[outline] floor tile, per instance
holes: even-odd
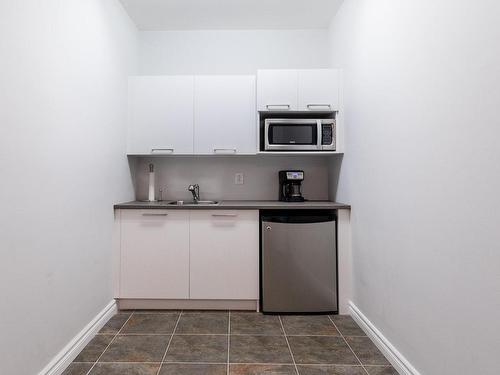
[[[80,353],[75,359],[74,362],[95,362],[104,351],[114,337],[114,335],[96,335],[87,345]]]
[[[230,323],[231,334],[252,334],[256,335],[258,334],[267,335],[283,335],[283,333],[278,316],[270,315],[265,315],[254,312],[231,312]]]
[[[119,335],[105,352],[101,358],[100,362],[161,362],[169,341],[170,337],[169,335],[127,335],[125,336]]]
[[[228,334],[228,323],[229,321],[228,312],[183,312],[179,321],[176,332],[178,334]]]
[[[68,367],[62,374],[63,375],[86,375],[87,373],[93,365],[93,363],[80,363],[72,362]]]
[[[242,364],[230,364],[230,375],[296,375],[295,366],[291,365],[280,365],[260,364],[256,365]]]
[[[331,317],[336,326],[342,335],[347,336],[366,336],[365,332],[364,332],[352,318],[351,316],[347,315],[332,315]]]
[[[227,363],[227,336],[217,335],[174,335],[167,353],[165,360],[165,362],[196,362],[219,363]]]
[[[273,363],[277,364],[292,363],[292,358],[284,336],[231,336],[230,341],[230,363]]]
[[[365,366],[366,369],[370,375],[398,375],[398,372],[391,366]]]
[[[122,329],[121,334],[171,334],[173,331],[179,317],[179,313],[162,313],[158,314],[150,313],[144,314],[134,314],[128,321]]]
[[[294,357],[297,364],[331,364],[354,365],[358,365],[359,363],[354,355],[341,337],[331,336],[290,336],[288,339]]]
[[[90,375],[156,375],[160,364],[142,363],[98,363],[91,371]]]
[[[299,365],[298,370],[300,375],[366,375],[366,372],[364,371],[362,366],[349,366],[327,365]]]
[[[326,335],[339,336],[339,333],[327,315],[307,315],[303,316],[283,316],[281,317],[286,335]]]
[[[160,375],[227,375],[227,365],[223,364],[182,364],[164,363],[159,374]]]
[[[363,365],[391,365],[387,360],[373,343],[368,337],[346,337],[346,340],[360,360]]]
[[[99,333],[110,334],[116,334],[122,327],[129,317],[130,317],[131,313],[118,313],[112,317],[103,327],[99,332]]]

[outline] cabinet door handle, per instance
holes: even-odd
[[[237,149],[235,148],[214,148],[213,151],[215,153],[237,153]]]
[[[237,217],[237,214],[212,214],[213,217]]]
[[[331,105],[329,104],[307,104],[307,108],[310,109],[316,108],[319,107],[328,107],[326,108],[331,109]]]
[[[168,153],[170,154],[174,152],[174,148],[152,148],[151,151],[151,153]]]
[[[269,111],[271,109],[284,110],[290,110],[290,104],[270,104],[266,105],[266,107]]]
[[[168,216],[168,214],[166,213],[143,213],[142,216]]]

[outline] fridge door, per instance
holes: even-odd
[[[280,220],[266,221],[266,217],[262,219],[262,312],[277,313],[310,313],[333,312],[337,311],[337,285],[336,244],[335,221],[311,222],[307,219],[300,223],[301,219],[296,216],[292,222],[279,222]]]

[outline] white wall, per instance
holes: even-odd
[[[278,174],[279,170],[292,169],[301,169],[305,171],[305,179],[302,186],[302,191],[305,198],[313,200],[328,200],[328,159],[324,157],[255,156],[222,157],[218,156],[197,158],[193,157],[135,158],[134,163],[137,199],[147,199],[149,179],[149,163],[154,163],[156,174],[156,187],[166,189],[164,200],[192,200],[192,195],[187,189],[188,185],[196,183],[200,185],[200,194],[202,199],[209,200],[277,200],[279,191]],[[244,185],[234,185],[235,173],[244,173]]]
[[[492,0],[468,1],[462,0],[386,1],[346,0],[333,22],[331,32],[332,66],[344,68],[347,152],[342,163],[337,199],[353,204],[354,302],[362,311],[423,375],[492,375],[500,373],[500,319],[500,194],[500,123],[499,119],[500,87],[500,3]]]
[[[49,0],[45,1],[18,0],[0,2],[0,176],[0,337],[0,374],[32,375],[37,373],[112,299],[111,274],[111,235],[113,215],[112,203],[133,198],[133,190],[125,152],[126,77],[135,65],[136,30],[116,0]]]
[[[139,33],[139,74],[146,75],[177,74],[255,74],[257,69],[316,68],[327,68],[329,63],[328,58],[328,29],[310,29],[308,30],[211,30],[189,31],[143,31]]]

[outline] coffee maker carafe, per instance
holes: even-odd
[[[301,184],[304,179],[304,171],[298,170],[285,170],[283,171],[279,171],[279,184],[280,188],[279,195],[279,200],[289,202],[301,202],[306,201],[302,195],[301,190]]]

